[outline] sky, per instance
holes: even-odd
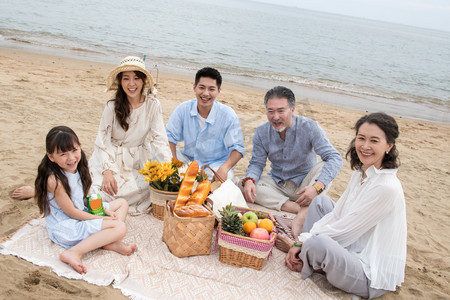
[[[255,1],[281,5],[292,6],[306,9],[370,19],[421,27],[449,31],[450,33],[450,0],[257,0]]]

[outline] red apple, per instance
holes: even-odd
[[[264,228],[255,228],[255,229],[251,231],[250,236],[252,238],[263,240],[269,240],[269,235],[268,231]]]

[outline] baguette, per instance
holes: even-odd
[[[191,205],[189,206],[184,206],[178,209],[174,210],[175,214],[180,217],[202,217],[211,215],[210,211],[201,205]]]
[[[199,167],[198,162],[194,161],[189,164],[189,165],[187,169],[183,180],[180,187],[174,207],[174,211],[186,205],[186,203],[189,199],[195,180],[199,170]]]
[[[187,206],[192,205],[200,204],[201,206],[206,199],[210,192],[211,188],[211,182],[207,179],[198,184],[198,185],[196,189],[192,194],[189,199],[186,203]]]

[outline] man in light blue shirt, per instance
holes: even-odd
[[[314,121],[308,118],[294,115],[295,103],[295,97],[292,91],[285,87],[278,86],[268,91],[264,98],[268,121],[257,127],[253,139],[252,157],[250,161],[245,178],[241,180],[240,186],[243,190],[244,197],[249,202],[255,202],[268,208],[286,211],[297,214],[293,222],[293,236],[298,236],[301,231],[308,207],[314,197],[326,190],[342,167],[342,158],[326,137],[324,130]],[[261,175],[268,159],[271,163],[271,170],[267,175]],[[322,158],[319,163],[317,155]]]
[[[233,179],[234,175],[233,168],[238,161],[244,156],[245,152],[243,141],[243,136],[239,120],[236,114],[232,108],[215,100],[221,89],[222,78],[219,72],[212,68],[206,67],[197,72],[193,89],[197,98],[185,102],[181,104],[174,110],[169,119],[166,129],[172,156],[186,163],[196,160],[200,166],[207,164],[215,170],[224,180],[228,178]],[[180,150],[175,147],[180,142],[184,142],[184,148]],[[212,173],[208,174],[212,179]]]

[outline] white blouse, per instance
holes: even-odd
[[[407,227],[405,201],[402,186],[396,175],[398,169],[383,169],[379,170],[372,166],[366,171],[367,177],[362,181],[362,171],[358,170],[354,172],[344,193],[338,201],[333,211],[314,224],[310,233],[303,233],[298,237],[303,242],[313,235],[324,234],[334,239],[341,245],[360,259],[367,277],[371,282],[371,288],[395,291],[396,286],[400,286],[404,279],[406,255]]]

